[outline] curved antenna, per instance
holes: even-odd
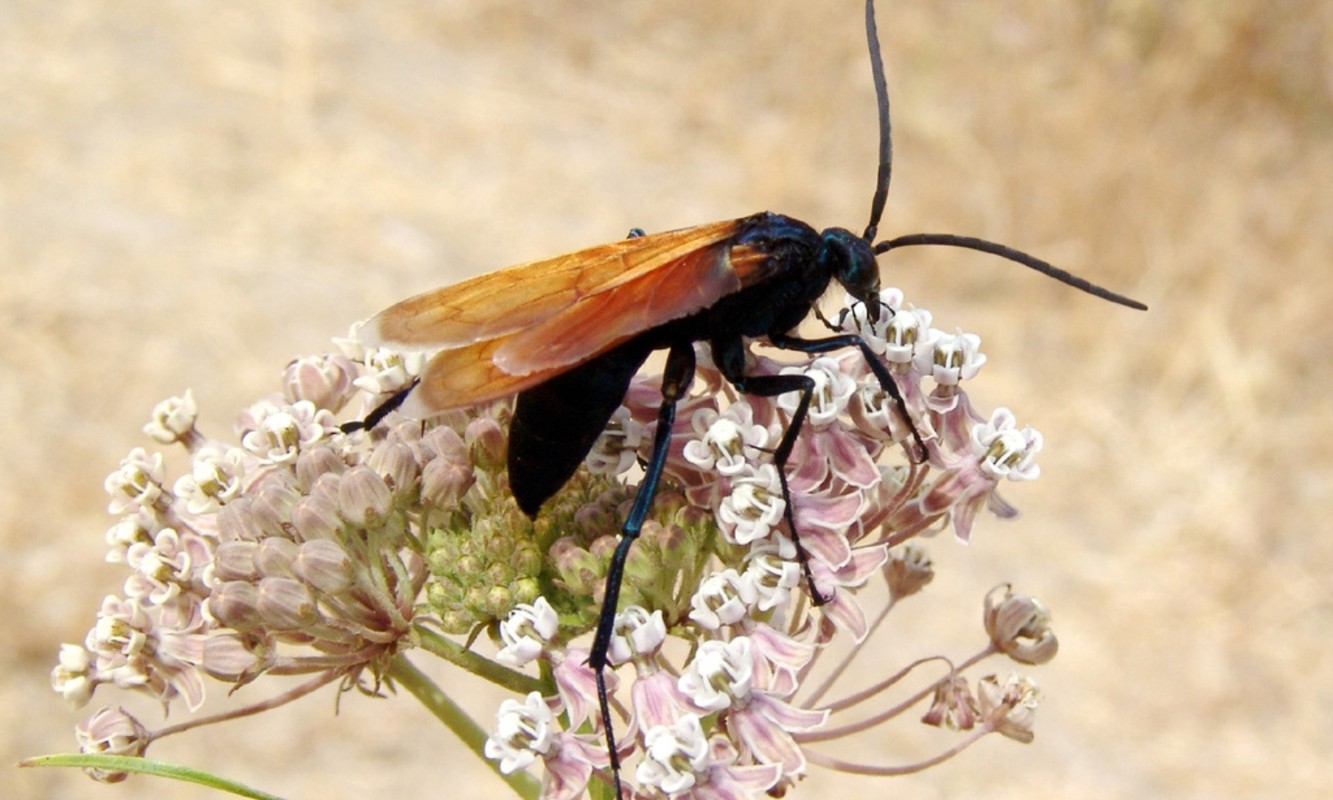
[[[889,97],[876,25],[873,0],[866,0],[866,31],[874,84],[877,97],[880,134],[879,159],[876,188],[872,201],[870,220],[862,237],[868,242],[874,241],[886,202],[891,177],[892,163],[892,142]]]
[[[1065,284],[1105,300],[1139,310],[1147,310],[1147,305],[1111,291],[1019,250],[978,238],[949,234],[914,234],[899,237],[876,244],[872,250],[878,255],[900,247],[919,245],[942,245],[974,250],[998,256],[1030,268]]]

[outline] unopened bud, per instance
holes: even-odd
[[[224,541],[256,541],[264,535],[253,515],[253,501],[248,497],[242,496],[222,507],[217,514],[219,540]]]
[[[464,440],[469,446],[469,451],[475,463],[483,469],[494,470],[504,465],[506,457],[506,437],[498,421],[491,417],[479,417],[469,422],[465,431]]]
[[[375,528],[383,524],[392,509],[392,497],[387,484],[376,472],[367,466],[359,466],[353,468],[343,475],[339,483],[338,503],[340,515],[350,524],[359,528]]]
[[[475,476],[469,465],[441,457],[436,457],[427,462],[422,472],[421,494],[423,503],[439,508],[449,508],[457,505],[462,496],[470,489],[475,481]]]
[[[515,582],[514,591],[514,600],[516,604],[533,604],[541,595],[541,589],[540,582],[535,578],[527,577],[529,578],[522,578]]]
[[[306,542],[325,539],[336,539],[344,524],[337,512],[337,506],[323,497],[307,496],[298,501],[292,512],[292,522],[301,539]]]
[[[257,607],[269,628],[276,631],[299,631],[318,622],[319,616],[312,596],[307,588],[300,581],[290,578],[265,578],[259,584]]]
[[[252,508],[255,521],[264,536],[289,538],[292,534],[290,523],[291,511],[300,496],[294,489],[275,484],[264,487],[258,492]]]
[[[470,470],[471,466],[468,451],[468,446],[456,431],[449,427],[441,425],[431,429],[421,438],[421,443],[434,457],[441,458],[464,465]]]
[[[333,593],[342,591],[352,585],[353,577],[350,558],[341,546],[330,540],[307,541],[301,545],[292,565],[294,573],[309,585],[322,592]]]
[[[217,547],[213,558],[214,578],[220,581],[254,581],[258,576],[255,558],[260,545],[253,541],[223,541]]]
[[[325,446],[317,446],[302,450],[296,460],[295,468],[298,485],[308,493],[322,475],[341,475],[348,467],[332,448]]]
[[[486,592],[484,606],[485,614],[493,618],[502,618],[514,607],[514,595],[507,586],[491,586]]]
[[[379,474],[394,493],[403,494],[409,493],[413,490],[418,479],[420,470],[409,446],[401,443],[386,443],[381,444],[372,452],[368,461],[369,466]]]
[[[242,581],[228,581],[213,589],[207,601],[208,611],[220,624],[244,632],[263,626],[263,619],[258,609],[258,591],[253,584]]]
[[[233,633],[223,632],[214,632],[205,640],[202,667],[212,678],[233,683],[244,683],[264,671],[268,666],[267,660],[249,646],[241,637]]]
[[[293,576],[292,563],[299,546],[292,540],[269,537],[259,543],[255,557],[255,563],[260,574],[264,577],[289,577]]]

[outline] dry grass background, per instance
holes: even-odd
[[[137,431],[157,399],[193,386],[208,430],[223,432],[240,406],[271,389],[288,357],[321,350],[351,322],[406,294],[485,270],[620,237],[631,226],[662,229],[774,208],[821,225],[863,226],[874,170],[874,108],[856,1],[548,3],[49,3],[6,0],[0,9],[0,493],[0,616],[9,646],[0,657],[0,748],[6,760],[69,748],[74,718],[45,686],[58,642],[82,637],[102,594],[117,590],[121,575],[102,563],[103,477],[141,437]],[[905,797],[1316,797],[1333,786],[1327,743],[1333,738],[1330,354],[1333,298],[1333,7],[1318,0],[895,2],[879,11],[895,112],[898,157],[885,232],[952,231],[992,237],[1035,252],[1150,303],[1146,316],[1099,303],[980,255],[905,251],[883,261],[887,281],[935,312],[938,324],[978,331],[991,360],[973,391],[984,405],[1006,404],[1047,435],[1043,480],[1007,492],[1026,514],[1014,524],[983,524],[967,551],[944,538],[932,546],[942,577],[883,644],[886,662],[929,635],[955,649],[974,642],[981,591],[1007,578],[1051,604],[1064,645],[1059,659],[1036,673],[1047,694],[1031,747],[995,739],[924,775],[882,782],[814,771],[801,792]],[[293,798],[487,796],[504,790],[412,702],[346,698],[337,718],[327,694],[278,713],[164,742],[154,755],[212,769]],[[11,771],[1,781],[20,797],[204,797],[205,793],[145,779],[102,788],[74,773]],[[851,754],[887,763],[913,755],[914,730],[861,739]],[[473,692],[479,714],[495,701]]]

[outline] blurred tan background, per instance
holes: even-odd
[[[1333,6],[1317,0],[894,2],[879,9],[898,147],[884,234],[942,230],[1001,239],[1148,302],[1148,315],[1101,303],[982,255],[906,250],[881,260],[886,282],[936,313],[936,325],[979,332],[990,360],[971,391],[983,408],[1006,405],[1046,435],[1042,480],[1005,493],[1025,514],[1012,524],[983,521],[967,549],[943,537],[931,544],[941,577],[880,642],[885,662],[976,645],[981,593],[1007,579],[1051,605],[1063,652],[1034,674],[1047,694],[1030,747],[992,737],[954,761],[918,776],[878,781],[813,770],[800,793],[913,798],[1315,797],[1333,787],[1333,716],[1330,355],[1333,344]],[[290,356],[321,351],[352,322],[403,296],[468,275],[617,238],[633,226],[658,230],[773,209],[822,225],[864,226],[875,171],[875,112],[857,0],[396,3],[64,3],[0,0],[0,545],[0,618],[8,645],[0,657],[0,761],[71,748],[74,716],[46,686],[58,643],[82,638],[104,593],[119,592],[122,572],[103,564],[104,477],[131,447],[149,443],[138,432],[157,400],[193,386],[207,431],[226,432],[237,409],[272,389]],[[409,698],[380,701],[323,694],[278,712],[161,742],[152,754],[213,770],[291,798],[501,796],[505,790]],[[74,772],[6,770],[3,782],[21,798],[194,798],[208,793],[147,779],[101,788]],[[927,753],[910,722],[858,741],[845,755],[900,764]],[[498,697],[471,690],[469,703],[485,718]],[[445,685],[476,686],[456,673],[438,672]]]

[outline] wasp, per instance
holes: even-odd
[[[417,381],[344,430],[370,429],[395,408],[416,419],[516,395],[507,455],[510,488],[521,510],[531,516],[574,475],[623,399],[633,377],[653,351],[667,350],[658,420],[651,453],[607,570],[605,595],[588,662],[597,673],[600,708],[618,790],[619,769],[604,676],[626,558],[647,517],[663,474],[678,401],[688,392],[695,374],[695,344],[705,344],[718,371],[738,392],[765,397],[796,393],[800,398],[772,457],[781,477],[789,535],[795,541],[813,603],[825,600],[814,583],[793,520],[785,470],[817,385],[809,376],[749,374],[746,369],[749,342],[759,340],[777,348],[811,355],[857,347],[910,430],[915,458],[924,457],[925,445],[886,366],[856,333],[805,339],[794,332],[833,282],[863,305],[872,323],[882,314],[877,256],[907,246],[940,245],[990,252],[1103,299],[1144,311],[1146,305],[1091,283],[1021,251],[981,239],[950,234],[916,234],[875,242],[891,179],[892,139],[889,100],[872,0],[866,0],[865,24],[879,119],[879,164],[868,224],[861,234],[837,227],[819,231],[797,219],[770,212],[655,234],[633,230],[627,238],[564,255],[507,268],[413,297],[380,312],[360,329],[363,344],[436,351]]]

